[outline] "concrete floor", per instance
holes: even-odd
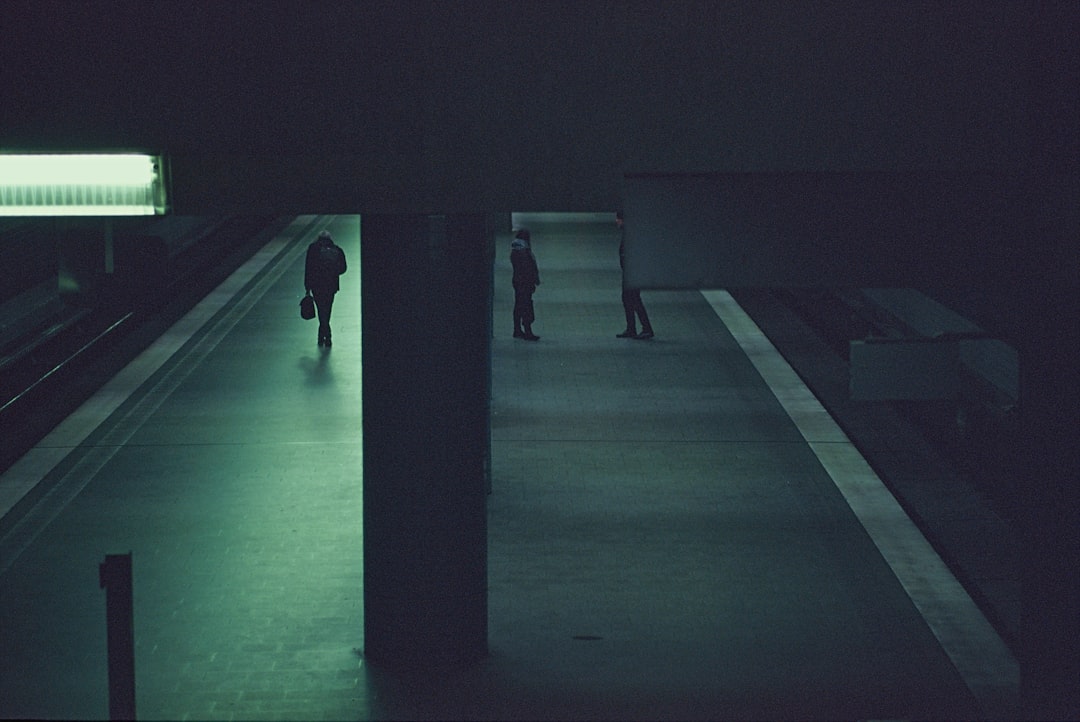
[[[0,482],[26,484],[35,463],[44,476],[0,525],[0,717],[107,718],[104,606],[96,569],[106,553],[134,553],[137,711],[143,719],[498,719],[993,718],[980,682],[958,672],[955,637],[984,657],[985,631],[960,629],[946,642],[893,569],[802,431],[704,294],[693,292],[644,292],[658,337],[648,342],[616,339],[623,326],[616,235],[608,225],[537,225],[532,236],[543,282],[536,296],[538,343],[510,338],[509,235],[500,235],[496,268],[492,432],[493,492],[489,498],[489,657],[478,665],[387,675],[363,662],[359,239],[357,218],[339,217],[328,222],[352,263],[334,309],[334,348],[326,353],[315,346],[315,327],[298,319],[303,244],[313,231],[294,225],[184,327],[150,351],[128,394],[107,387],[94,403],[105,420],[72,419]],[[932,558],[914,569],[938,568]]]

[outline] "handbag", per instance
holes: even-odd
[[[300,314],[302,319],[309,320],[315,318],[316,312],[314,300],[309,291],[300,301]]]

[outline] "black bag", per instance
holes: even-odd
[[[316,314],[314,299],[309,293],[302,298],[300,302],[300,312],[301,318],[308,320],[313,319]]]

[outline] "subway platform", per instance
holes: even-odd
[[[101,719],[108,716],[104,595],[97,569],[107,553],[133,553],[137,717],[144,719],[879,719],[1010,718],[1016,710],[1017,669],[1008,648],[858,452],[735,301],[724,292],[645,291],[656,338],[639,341],[614,337],[623,328],[616,232],[608,223],[531,223],[542,283],[535,296],[538,343],[511,338],[510,233],[497,236],[492,375],[492,484],[489,512],[489,656],[478,664],[392,674],[367,666],[363,657],[360,218],[299,218],[0,478],[0,718]],[[317,348],[314,326],[298,318],[305,244],[325,226],[351,261],[334,308],[334,347]]]

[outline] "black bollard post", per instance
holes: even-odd
[[[104,563],[99,566],[100,587],[106,589],[108,654],[109,714],[111,720],[135,720],[135,687],[132,564],[131,553],[122,555],[107,555]]]

